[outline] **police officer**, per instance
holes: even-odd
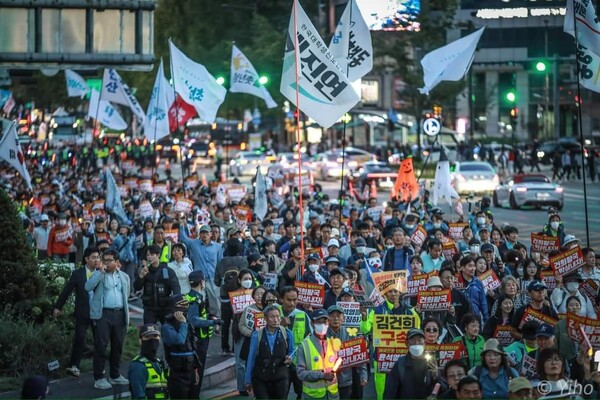
[[[213,334],[213,327],[216,325],[221,325],[223,321],[217,317],[208,313],[209,309],[208,298],[205,292],[205,274],[201,271],[194,271],[190,273],[189,278],[191,289],[186,298],[189,303],[188,316],[188,321],[194,328],[195,333],[198,339],[195,350],[199,360],[200,365],[198,370],[199,376],[198,390],[201,389],[207,354],[210,338]],[[198,396],[193,397],[198,399]]]
[[[194,334],[192,326],[187,321],[186,316],[189,304],[184,295],[179,294],[170,297],[170,303],[173,311],[166,316],[162,331],[163,342],[164,346],[166,359],[169,365],[168,388],[170,396],[175,399],[185,399],[198,398],[199,389],[197,387],[199,380],[198,370],[200,365],[195,350],[197,339]]]
[[[160,332],[155,324],[146,324],[141,327],[140,332],[140,341],[141,347],[140,354],[133,359],[129,366],[129,371],[128,376],[131,395],[132,399],[165,399],[169,398],[167,388],[167,380],[165,374],[165,366],[163,361],[158,358],[157,353],[160,343]]]

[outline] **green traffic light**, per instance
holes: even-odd
[[[545,63],[541,61],[537,63],[536,66],[537,71],[542,72],[544,72],[545,71],[547,67]]]
[[[506,94],[506,99],[510,102],[514,102],[516,100],[516,96],[514,92],[511,91]]]
[[[220,76],[216,78],[216,82],[220,85],[223,85],[225,82],[225,78],[221,76]]]
[[[269,78],[268,77],[263,75],[264,76],[260,76],[259,81],[260,84],[263,85],[267,84],[269,82]]]

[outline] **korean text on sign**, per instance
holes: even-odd
[[[356,327],[360,326],[362,318],[360,308],[360,302],[342,302],[338,301],[337,304],[344,311],[344,315],[345,319],[344,324],[345,326]]]
[[[338,352],[338,357],[342,358],[342,363],[341,368],[347,368],[357,366],[369,362],[369,355],[366,341],[364,337],[360,337],[358,338],[343,342],[339,351]]]
[[[427,237],[427,232],[423,226],[422,225],[418,225],[411,237],[411,242],[416,245],[416,246],[421,247],[425,241]]]
[[[230,303],[233,310],[234,314],[242,313],[244,309],[250,305],[254,304],[255,302],[251,295],[252,291],[251,289],[241,289],[235,291],[229,292]]]
[[[501,286],[501,282],[500,280],[492,269],[489,269],[483,273],[478,277],[483,285],[485,290],[493,291]]]
[[[563,252],[556,255],[550,258],[550,264],[553,269],[558,275],[563,276],[567,274],[576,270],[585,264],[585,260],[583,256],[581,248],[577,245],[576,247]]]
[[[371,275],[375,286],[381,295],[385,295],[389,291],[393,289],[399,290],[402,293],[406,293],[407,289],[407,273],[406,269],[401,271],[392,271],[372,273]]]
[[[549,253],[553,251],[559,251],[560,247],[559,237],[548,236],[541,234],[531,232],[531,251],[546,253]]]
[[[452,304],[451,293],[451,289],[446,289],[439,291],[424,291],[419,293],[417,299],[417,303],[420,307],[422,311],[447,311]]]
[[[580,316],[571,313],[567,313],[567,331],[570,338],[576,341],[582,346],[587,339],[592,347],[596,350],[600,349],[600,321]]]
[[[416,297],[419,291],[427,291],[427,281],[430,275],[426,274],[421,274],[419,275],[412,275],[409,279],[407,283],[407,292],[406,296],[411,297]]]
[[[558,320],[546,315],[541,312],[536,310],[529,306],[528,306],[523,316],[519,325],[520,330],[526,322],[531,321],[536,321],[538,324],[547,323],[553,326],[557,324]]]
[[[303,282],[295,281],[294,285],[298,290],[298,303],[307,306],[318,308],[322,308],[324,303],[324,286],[319,284]]]
[[[414,315],[384,315],[374,314],[373,335],[373,347],[380,347],[393,348],[402,347],[406,347],[406,333],[411,329],[416,327],[416,320]]]
[[[407,348],[406,347],[402,348],[378,348],[376,352],[377,372],[386,373],[391,372],[398,359],[403,355],[407,353]]]

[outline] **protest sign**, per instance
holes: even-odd
[[[305,282],[295,281],[294,285],[298,290],[298,303],[303,305],[312,307],[317,308],[322,308],[324,303],[324,286],[319,284]]]
[[[174,212],[180,213],[184,213],[186,214],[190,212],[194,204],[194,201],[186,199],[186,198],[181,197],[176,199],[176,201],[173,208]]]
[[[416,246],[421,247],[427,238],[427,232],[425,228],[421,225],[418,225],[417,227],[411,236],[411,242]]]
[[[567,328],[568,336],[584,347],[589,344],[596,350],[600,350],[600,320],[596,320],[576,315],[577,314],[567,313]]]
[[[140,180],[138,185],[141,192],[153,192],[153,184],[152,180]]]
[[[266,325],[266,320],[265,320],[263,312],[252,308],[248,308],[245,317],[244,325],[251,330],[256,330],[261,328]]]
[[[549,290],[547,291],[553,291],[556,287],[556,279],[555,272],[552,270],[548,270],[544,271],[540,271],[540,277]]]
[[[259,312],[254,315],[254,330],[257,330],[261,328],[266,326],[266,319],[263,312]]]
[[[240,202],[244,197],[246,194],[246,186],[244,185],[232,185],[231,187],[226,190],[227,195],[232,202]]]
[[[231,306],[233,310],[234,314],[238,314],[242,313],[245,308],[250,305],[256,303],[252,297],[252,289],[240,289],[235,291],[229,292],[229,297]]]
[[[461,222],[452,223],[452,222],[448,224],[449,229],[448,234],[448,235],[451,239],[455,241],[459,241],[463,239],[463,237],[462,233],[464,228],[468,226],[468,223],[459,223]]]
[[[536,252],[544,253],[548,253],[560,250],[560,238],[532,232],[531,235],[531,251]]]
[[[193,189],[197,187],[199,183],[199,177],[194,175],[195,176],[190,176],[185,180],[186,184],[189,188]]]
[[[169,230],[165,230],[164,232],[164,236],[166,240],[170,238],[173,244],[178,242],[178,237],[179,231],[176,229],[173,229]]]
[[[385,206],[374,206],[376,207],[371,207],[366,210],[367,215],[372,218],[374,222],[379,222],[380,218],[382,214],[385,210]]]
[[[566,275],[571,272],[575,271],[581,267],[585,264],[585,259],[583,256],[580,246],[577,246],[573,248],[560,253],[555,256],[550,257],[550,264],[552,268],[558,275],[562,276]]]
[[[598,306],[597,302],[598,284],[594,280],[590,278],[580,283],[579,287],[579,291],[586,297],[590,300],[595,310]]]
[[[405,347],[403,348],[377,348],[376,350],[377,372],[383,373],[387,373],[391,372],[398,359],[403,355],[407,354],[408,349]]]
[[[407,292],[406,296],[411,297],[416,297],[419,291],[427,291],[427,281],[430,275],[426,274],[420,274],[418,275],[413,275],[409,277],[407,284]]]
[[[446,260],[452,260],[452,259],[457,252],[457,249],[454,241],[452,240],[448,240],[442,244],[442,251],[443,255]]]
[[[168,195],[168,184],[158,183],[154,185],[153,192],[155,194],[159,194]]]
[[[277,273],[272,272],[274,273],[267,273],[264,275],[264,279],[263,286],[268,289],[276,290],[277,288],[278,281],[278,277]]]
[[[354,298],[362,307],[367,308],[372,308],[376,306],[373,303],[366,295],[363,291],[356,291],[354,297]]]
[[[118,185],[118,187],[119,193],[121,198],[125,198],[129,196],[129,192],[130,188],[128,186],[124,185]]]
[[[364,337],[359,337],[357,338],[342,342],[340,350],[338,352],[338,357],[342,358],[342,364],[339,369],[349,368],[361,365],[370,362],[369,354],[366,341]]]
[[[385,301],[385,299],[381,295],[377,289],[376,289],[372,291],[371,294],[368,299],[375,307],[380,305],[384,303]]]
[[[448,311],[452,304],[451,293],[451,289],[443,289],[445,290],[433,291],[422,291],[418,293],[417,299],[417,303],[420,307],[421,312],[426,311]]]
[[[515,339],[514,338],[511,334],[512,327],[509,325],[498,325],[493,335],[494,339],[495,338],[505,347],[513,343]]]
[[[406,347],[406,335],[409,330],[416,327],[416,319],[414,315],[399,315],[375,314],[373,324],[373,346],[376,347],[395,348],[400,347]]]
[[[239,220],[243,221],[247,221],[251,220],[252,214],[252,210],[247,206],[238,206],[240,205],[233,207],[233,213],[235,217]]]
[[[360,308],[360,302],[344,302],[338,301],[337,304],[343,310],[345,318],[344,326],[356,327],[360,326],[362,318]]]
[[[69,231],[69,227],[66,225],[62,227],[58,226],[54,228],[55,230],[55,236],[54,241],[57,242],[63,242],[67,241],[70,237],[71,235]]]
[[[546,323],[555,326],[558,320],[544,314],[540,311],[536,310],[529,306],[526,309],[519,325],[520,330],[524,324],[529,321],[535,321],[539,324]]]
[[[537,376],[537,363],[536,359],[526,354],[523,357],[521,368],[521,374],[528,378],[531,378]]]
[[[154,209],[153,209],[151,204],[149,201],[145,200],[140,203],[139,208],[140,212],[140,216],[143,218],[152,218],[154,214]]]
[[[121,167],[123,171],[131,171],[136,168],[135,161],[133,160],[122,160],[121,163]]]
[[[405,269],[400,271],[390,271],[374,273],[371,274],[372,280],[373,278],[374,285],[381,295],[386,295],[384,294],[393,289],[399,290],[402,294],[407,292],[407,278],[406,280],[407,272]]]
[[[459,359],[466,356],[466,350],[464,344],[461,342],[455,342],[457,343],[437,344],[427,344],[425,347],[425,353],[435,353],[438,364],[438,367],[443,368],[448,361],[455,359]]]
[[[483,285],[485,290],[493,291],[501,286],[501,282],[491,267],[490,269],[478,276],[479,279]]]
[[[92,203],[92,207],[91,209],[93,214],[95,214],[98,212],[104,212],[105,206],[105,201],[103,200],[97,200]]]
[[[138,188],[138,182],[137,178],[126,178],[125,181],[125,185],[133,189],[136,188]]]
[[[152,178],[152,172],[153,172],[151,167],[147,167],[142,169],[141,169],[140,173],[143,179],[144,178]]]

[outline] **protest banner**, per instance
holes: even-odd
[[[294,285],[298,290],[298,303],[305,306],[309,306],[315,308],[322,308],[324,303],[324,286],[316,283],[312,283],[296,281],[295,280]]]
[[[151,167],[148,167],[141,169],[140,173],[142,178],[152,178],[153,173],[153,169]]]
[[[567,328],[568,336],[584,347],[589,344],[596,350],[600,350],[600,320],[596,320],[576,315],[577,314],[567,313]]]
[[[70,237],[71,235],[69,231],[69,227],[66,225],[62,227],[58,226],[54,228],[55,230],[55,236],[54,241],[57,242],[63,242],[67,241]]]
[[[512,327],[509,325],[498,325],[493,335],[493,337],[497,339],[503,346],[507,346],[513,343],[515,339],[514,338],[511,334]]]
[[[463,239],[463,229],[468,226],[468,223],[454,222],[452,222],[448,224],[449,229],[448,234],[448,235],[451,239],[455,241],[459,241]]]
[[[131,189],[138,188],[138,182],[137,178],[126,178],[125,181],[125,185],[131,188]]]
[[[241,289],[230,292],[229,293],[229,297],[231,306],[233,310],[234,314],[238,314],[242,313],[245,308],[250,305],[256,303],[252,297],[252,289]]]
[[[158,184],[155,184],[153,189],[153,193],[156,194],[168,195],[168,186],[165,182],[165,184],[161,183],[156,183]]]
[[[416,297],[419,291],[427,291],[427,281],[430,275],[426,274],[420,274],[418,275],[413,275],[409,277],[407,284],[407,292],[406,297]]]
[[[402,348],[376,348],[377,372],[383,373],[387,373],[391,372],[398,359],[403,355],[407,354],[408,350],[406,346]]]
[[[379,222],[380,218],[382,214],[385,210],[385,206],[377,206],[373,207],[369,207],[366,211],[366,214],[374,220],[372,221]]]
[[[246,186],[244,185],[232,185],[231,187],[226,190],[227,195],[232,202],[240,202],[244,197],[246,194]]]
[[[371,308],[375,307],[375,306],[371,300],[366,295],[363,291],[356,291],[354,297],[354,298],[361,306],[362,307],[367,308]]]
[[[103,213],[105,208],[105,201],[103,200],[97,200],[93,202],[92,205],[91,209],[93,214],[96,215],[98,211],[99,212]]]
[[[178,197],[176,201],[173,208],[174,212],[180,213],[184,213],[186,214],[190,212],[195,202],[182,197]]]
[[[388,271],[384,272],[372,273],[371,276],[373,280],[375,288],[379,291],[379,294],[384,295],[389,291],[393,289],[399,290],[402,294],[407,292],[407,270],[402,270],[400,271]]]
[[[260,328],[266,325],[266,321],[264,315],[262,311],[253,309],[254,308],[248,308],[245,317],[244,325],[251,330],[261,329]]]
[[[442,244],[442,253],[445,259],[448,260],[452,260],[452,259],[457,252],[457,249],[454,241],[452,240],[448,240]]]
[[[340,350],[338,350],[338,357],[342,358],[342,364],[339,369],[349,368],[361,365],[370,362],[369,354],[366,341],[364,337],[359,337],[357,338],[342,342]]]
[[[199,177],[195,175],[194,175],[186,178],[185,180],[187,187],[193,189],[197,187],[199,183]]]
[[[376,314],[375,313],[373,323],[373,346],[376,347],[395,348],[400,347],[406,347],[406,335],[409,330],[416,327],[416,319],[414,315],[398,315]]]
[[[140,180],[138,184],[140,191],[145,192],[153,192],[153,184],[152,180],[147,179],[145,180]]]
[[[535,321],[539,324],[546,323],[555,326],[558,320],[544,314],[540,311],[536,310],[529,306],[528,306],[525,311],[519,325],[520,330],[524,324],[529,321]]]
[[[233,213],[235,217],[239,220],[243,221],[247,221],[251,220],[252,214],[252,210],[247,206],[242,206],[238,205],[233,208]]]
[[[336,305],[343,309],[345,320],[344,325],[351,327],[359,327],[362,319],[360,308],[360,302],[346,302],[338,301]]]
[[[437,291],[422,291],[418,293],[417,300],[421,312],[426,311],[448,311],[452,304],[452,300],[451,289],[445,289]]]
[[[165,230],[164,233],[165,240],[169,239],[173,242],[171,243],[177,243],[178,241],[178,237],[179,231],[176,229],[173,229],[169,230]]]
[[[540,271],[540,277],[544,283],[547,287],[548,291],[551,291],[555,289],[557,284],[556,282],[556,278],[555,273],[553,270],[547,270],[545,271]]]
[[[154,212],[154,210],[150,202],[146,200],[144,200],[139,204],[140,216],[142,218],[153,218]]]
[[[385,299],[381,295],[377,289],[374,289],[369,296],[368,300],[371,301],[374,307],[378,306],[385,303]]]
[[[575,271],[586,263],[585,259],[583,256],[580,246],[577,246],[573,248],[560,253],[555,256],[550,257],[550,264],[555,273],[561,276],[567,275],[569,273]]]
[[[266,319],[263,312],[259,312],[254,315],[254,330],[257,330],[266,326]]]
[[[532,232],[531,235],[531,251],[543,253],[548,253],[560,250],[560,238]]]
[[[269,290],[270,289],[275,290],[277,289],[278,279],[278,274],[274,272],[272,273],[267,273],[264,275],[264,279],[263,286]]]
[[[479,279],[483,285],[485,290],[493,291],[501,286],[502,282],[491,268],[478,276]]]
[[[438,365],[438,367],[443,368],[448,361],[455,359],[459,359],[466,356],[466,348],[462,342],[455,342],[457,343],[437,344],[427,344],[425,347],[425,352],[430,354],[434,352]]]
[[[580,283],[579,287],[579,291],[587,298],[588,298],[594,307],[595,310],[598,306],[597,301],[598,285],[595,281],[590,278]]]
[[[528,378],[531,378],[537,376],[537,360],[529,355],[525,354],[523,357],[521,368],[521,375],[523,375]]]
[[[411,242],[416,246],[421,247],[427,238],[427,232],[425,228],[421,225],[418,225],[417,227],[411,236]]]
[[[119,193],[121,198],[125,198],[129,196],[129,192],[130,188],[128,186],[124,185],[118,185]]]

